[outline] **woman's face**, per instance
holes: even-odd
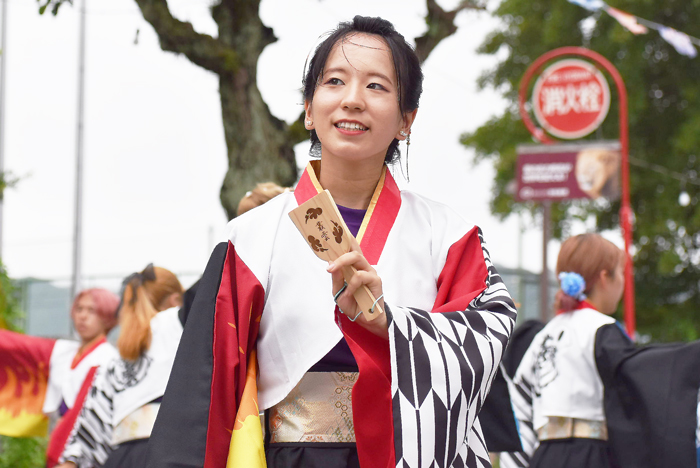
[[[623,294],[625,281],[624,274],[624,260],[621,260],[612,273],[603,273],[609,276],[606,287],[606,311],[600,311],[610,314],[614,313],[618,306]]]
[[[322,159],[339,158],[347,161],[376,160],[383,161],[388,147],[394,138],[404,139],[398,132],[409,127],[414,114],[408,114],[406,123],[400,114],[396,77],[391,52],[384,40],[374,35],[358,33],[348,36],[338,42],[329,55],[322,75],[315,91],[312,103],[306,102],[306,120],[313,122],[306,129],[315,129],[322,146]]]
[[[624,260],[621,260],[618,265],[615,269],[612,284],[612,295],[615,302],[614,308],[616,309],[617,305],[620,301],[622,297],[624,290],[625,281],[624,274]]]
[[[83,294],[78,301],[72,313],[72,317],[75,328],[83,343],[87,343],[99,336],[106,333],[106,329],[105,324],[97,312],[95,307],[95,303],[90,294]]]

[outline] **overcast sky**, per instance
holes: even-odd
[[[89,0],[87,32],[83,273],[87,275],[123,276],[152,262],[180,273],[202,271],[214,242],[222,238],[227,219],[217,197],[226,169],[226,156],[216,76],[190,63],[186,58],[161,51],[155,33],[143,19],[133,0]],[[6,169],[23,179],[5,194],[3,258],[12,277],[69,278],[71,271],[78,54],[79,0],[62,8],[58,17],[38,15],[34,0],[9,0],[5,163]],[[514,268],[518,263],[518,217],[500,222],[490,215],[488,205],[494,172],[490,164],[473,165],[473,153],[457,143],[460,133],[473,130],[503,108],[504,103],[493,91],[478,91],[475,83],[479,74],[495,64],[494,58],[476,55],[475,49],[498,24],[485,12],[466,11],[457,16],[458,32],[438,45],[424,66],[425,80],[419,113],[411,133],[410,184],[397,175],[400,186],[445,203],[482,228],[495,263]],[[280,41],[267,47],[259,60],[258,85],[273,114],[291,123],[302,109],[299,90],[304,62],[321,34],[357,14],[387,17],[409,40],[424,33],[424,0],[382,0],[342,2],[335,0],[262,0],[260,14],[265,24],[273,28]],[[169,0],[173,12],[179,19],[191,21],[198,31],[216,35],[216,26],[208,13],[209,0]],[[538,272],[541,267],[541,233],[528,218],[522,257],[524,266]],[[307,144],[296,147],[300,165],[307,159]],[[558,246],[553,243],[549,248],[552,267]],[[458,1],[441,0],[441,6],[452,8]]]

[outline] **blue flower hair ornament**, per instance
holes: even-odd
[[[586,283],[584,279],[580,274],[573,272],[561,272],[558,276],[561,286],[562,291],[567,295],[579,301],[585,300],[586,296],[584,292],[586,288]]]

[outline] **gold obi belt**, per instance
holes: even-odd
[[[127,416],[114,428],[112,436],[112,444],[116,445],[133,440],[149,438],[151,434],[160,406],[160,402],[156,402],[147,404],[139,408]]]
[[[539,441],[547,440],[573,438],[583,438],[603,440],[608,440],[608,434],[606,422],[564,417],[548,417],[548,422],[541,428],[537,430]]]
[[[358,377],[358,372],[307,372],[286,398],[269,410],[268,420],[270,435],[269,443],[355,443],[355,437],[352,413],[352,388]]]

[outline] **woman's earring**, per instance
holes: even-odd
[[[309,126],[313,125],[313,121],[311,120],[306,120],[305,122],[307,126]]]
[[[406,144],[408,147],[411,143],[410,142],[410,130],[406,138]]]
[[[404,130],[400,130],[400,132],[399,132],[401,136],[406,137],[408,136],[408,133]]]

